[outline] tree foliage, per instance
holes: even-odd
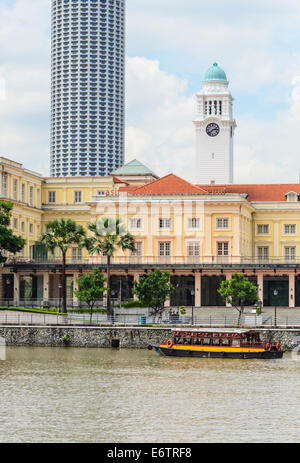
[[[133,291],[137,296],[140,301],[147,307],[152,308],[152,314],[155,318],[157,315],[161,316],[164,306],[166,299],[171,295],[174,290],[174,286],[170,282],[170,272],[166,271],[164,272],[158,269],[155,269],[148,274],[150,275],[142,275],[139,280],[139,282],[134,281],[134,287]]]
[[[7,259],[6,253],[8,252],[14,254],[22,250],[26,242],[26,240],[21,237],[14,235],[13,231],[10,229],[11,211],[13,208],[13,203],[8,201],[0,201],[0,263],[4,263]]]
[[[256,303],[258,300],[258,294],[257,287],[250,282],[247,277],[243,274],[234,273],[231,279],[222,281],[220,288],[218,290],[219,294],[223,297],[225,301],[237,309],[239,313],[239,325],[240,323],[242,314],[244,309],[244,305],[246,301],[252,304]]]
[[[40,240],[50,252],[54,253],[56,248],[60,249],[62,254],[62,309],[63,313],[67,313],[66,300],[66,252],[74,245],[80,248],[86,246],[86,232],[82,226],[70,219],[67,220],[63,219],[56,219],[47,223],[46,226],[47,231],[41,234]]]
[[[94,235],[88,239],[88,249],[91,254],[95,254],[102,255],[107,257],[107,279],[108,283],[107,298],[107,311],[109,318],[112,315],[110,285],[110,272],[111,258],[113,258],[118,247],[124,251],[128,250],[134,253],[135,249],[135,238],[131,234],[127,232],[124,225],[119,218],[115,218],[101,217],[97,222],[89,225],[89,229]]]
[[[101,273],[99,269],[94,269],[92,274],[86,273],[82,275],[78,278],[78,290],[74,291],[75,296],[81,301],[87,303],[90,309],[90,324],[92,321],[93,308],[96,302],[103,299],[103,295],[107,288],[105,285],[106,277]]]

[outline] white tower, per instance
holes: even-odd
[[[196,152],[196,166],[197,178],[196,180],[198,184],[224,184],[233,183],[233,141],[236,124],[232,113],[233,99],[228,88],[229,84],[225,72],[215,63],[207,71],[204,78],[202,90],[196,94],[197,102],[197,112],[195,121],[197,145]]]

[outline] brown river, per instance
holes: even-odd
[[[283,359],[271,360],[186,359],[161,357],[153,351],[74,348],[8,347],[5,361],[0,361],[0,442],[52,442],[159,443],[252,442],[300,442],[300,359],[294,359],[291,353],[285,353]]]

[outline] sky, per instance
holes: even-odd
[[[234,102],[234,116],[237,123],[234,148],[234,183],[299,183],[300,176],[300,1],[293,0],[213,0],[127,0],[126,27],[126,162],[137,158],[161,176],[172,172],[190,181],[195,181],[196,138],[193,123],[196,111],[195,93],[200,90],[205,72],[216,61],[226,72]],[[50,0],[0,0],[0,155],[21,162],[27,168],[48,176],[50,149]]]

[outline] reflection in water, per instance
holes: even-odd
[[[293,360],[290,353],[285,354],[283,359],[270,360],[191,359],[162,357],[149,350],[131,350],[12,347],[7,349],[7,360],[0,363],[1,404],[0,411],[0,442],[174,442],[299,442],[300,362]]]

